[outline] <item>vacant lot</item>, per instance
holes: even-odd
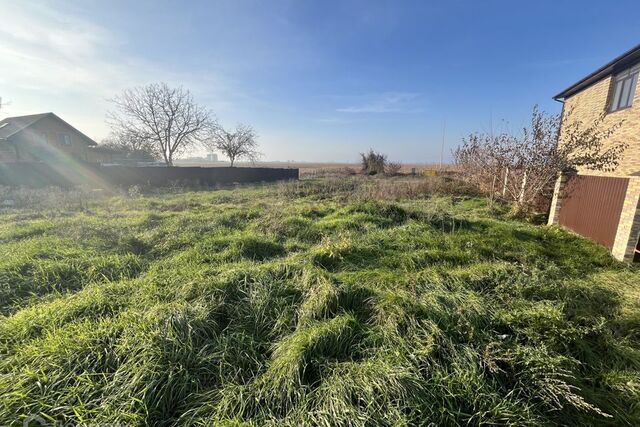
[[[86,423],[209,425],[214,423],[291,425],[542,424],[640,424],[640,271],[613,261],[604,249],[560,230],[507,220],[501,210],[490,210],[482,199],[420,195],[431,187],[405,187],[395,194],[389,187],[365,187],[350,180],[330,183],[307,182],[230,190],[139,196],[75,202],[65,199],[61,206],[10,208],[0,211],[0,424],[20,423],[31,413],[50,420]]]

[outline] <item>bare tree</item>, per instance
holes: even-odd
[[[604,113],[590,124],[585,124],[578,120],[571,120],[573,111],[566,111],[563,118],[559,115],[547,115],[535,106],[533,110],[530,126],[523,129],[521,133],[514,135],[505,132],[494,136],[480,133],[470,135],[454,153],[455,160],[466,179],[487,193],[491,199],[497,196],[514,203],[515,210],[520,213],[529,211],[535,202],[541,198],[551,199],[553,185],[560,172],[582,168],[601,171],[607,171],[615,168],[627,144],[620,142],[616,143],[607,139],[622,125],[618,123],[604,127]]]
[[[492,203],[501,180],[501,172],[509,170],[509,165],[513,164],[514,149],[517,145],[517,138],[505,133],[494,136],[487,134],[473,134],[463,140],[463,144],[455,150],[454,155],[458,169],[463,175],[466,180],[488,194]]]
[[[251,126],[239,124],[233,132],[225,130],[222,126],[218,126],[214,129],[205,145],[212,149],[216,149],[220,151],[229,158],[231,168],[236,160],[243,158],[253,162],[260,158],[261,154],[257,149],[258,145],[256,140],[258,136]]]
[[[163,157],[151,140],[141,138],[137,135],[124,132],[113,132],[101,142],[101,146],[107,147],[125,154],[127,158],[145,160],[155,160]]]
[[[108,112],[107,119],[115,135],[123,135],[131,141],[138,141],[145,144],[150,144],[154,149],[169,166],[173,165],[174,157],[203,140],[214,123],[211,113],[206,109],[196,104],[190,92],[182,87],[172,88],[165,83],[156,83],[123,91],[123,93],[112,100],[116,107],[116,111]]]

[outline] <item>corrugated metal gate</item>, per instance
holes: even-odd
[[[608,177],[576,175],[570,178],[562,192],[561,208],[559,214],[559,223],[577,233],[600,243],[611,249],[614,243],[629,180],[628,178]]]

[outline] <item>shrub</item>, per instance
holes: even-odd
[[[483,133],[470,134],[454,152],[456,164],[466,179],[487,194],[491,200],[501,198],[515,205],[514,214],[528,216],[535,207],[548,208],[553,194],[554,184],[559,174],[571,170],[586,169],[594,171],[610,171],[615,169],[627,145],[626,142],[611,143],[608,138],[619,129],[621,122],[604,124],[605,112],[586,125],[580,121],[566,120],[574,113],[570,109],[562,115],[548,115],[536,107],[533,108],[530,126],[523,128],[520,133],[503,132],[496,135]]]
[[[387,162],[386,166],[385,167],[385,174],[391,176],[393,176],[398,175],[402,167],[401,163],[397,162]]]
[[[368,153],[361,153],[361,169],[362,173],[366,174],[371,175],[381,174],[385,172],[385,167],[387,163],[387,156],[383,154],[376,152],[371,148]]]

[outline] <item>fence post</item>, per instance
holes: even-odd
[[[507,188],[508,180],[509,169],[508,165],[505,169],[504,181],[503,186],[502,192],[502,196],[505,197]]]
[[[522,203],[524,199],[525,194],[525,190],[527,181],[527,171],[525,168],[523,175],[520,192],[519,195],[518,199],[519,203]]]

